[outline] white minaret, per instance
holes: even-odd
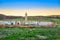
[[[25,16],[25,21],[27,21],[28,20],[27,13],[26,11]]]

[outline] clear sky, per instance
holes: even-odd
[[[4,14],[9,15],[13,15],[17,16],[20,15],[24,16],[24,13],[27,11],[30,16],[33,15],[31,16],[37,15],[53,15],[55,13],[56,15],[60,15],[60,0],[0,0],[0,15],[1,13]],[[48,13],[49,13],[50,14],[48,14]],[[52,13],[53,13],[53,14],[52,14]]]

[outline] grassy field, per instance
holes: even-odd
[[[28,19],[28,21],[33,21],[44,22],[60,22],[60,19],[57,18],[53,19],[48,19],[50,20],[46,19],[42,20],[40,19],[36,19],[32,18],[34,19]],[[23,18],[17,19],[19,18],[15,19],[10,19],[13,21],[25,21],[25,19]]]
[[[0,28],[0,40],[60,40],[60,28],[57,27],[57,28],[44,27],[41,27],[37,28]],[[28,19],[28,21],[36,21],[41,22],[39,21],[46,22],[50,22],[48,21],[56,22],[60,22],[60,19],[56,19],[46,20],[34,19],[35,20],[31,19]],[[24,18],[20,19],[10,19],[13,21],[24,21]],[[55,25],[58,26],[60,26],[60,24]],[[5,21],[4,19],[3,21]]]
[[[0,40],[60,40],[60,28],[52,28],[46,27],[48,28],[41,27],[39,28],[0,28]]]

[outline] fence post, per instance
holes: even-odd
[[[15,26],[13,27],[18,28],[17,22],[15,22]]]
[[[5,28],[6,25],[4,24],[2,24],[2,28]]]

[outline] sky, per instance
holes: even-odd
[[[41,14],[41,16],[54,15],[60,15],[60,0],[0,0],[0,14],[10,15],[19,16],[24,16],[25,12],[29,13],[28,14],[28,16],[40,16]]]

